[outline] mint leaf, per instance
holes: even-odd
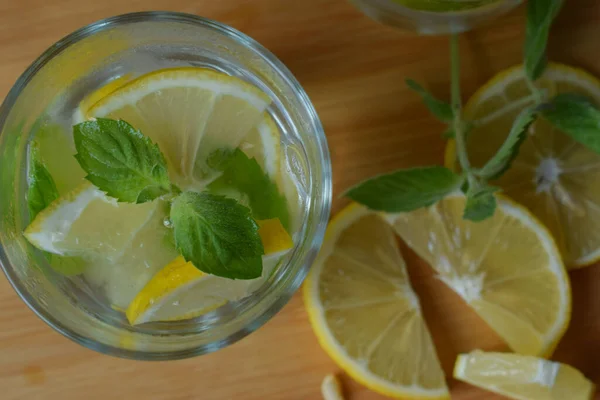
[[[262,273],[262,257],[264,250],[258,231],[259,227],[251,216],[250,209],[241,205],[234,200],[208,193],[200,193],[187,191],[176,197],[171,206],[170,217],[173,227],[176,246],[186,260],[192,262],[198,269],[214,275],[232,279],[252,279],[260,277]]]
[[[546,49],[551,25],[554,19],[558,14],[562,5],[562,0],[529,0],[527,3],[527,16],[526,35],[524,52],[525,54],[525,63],[524,61],[526,75],[531,82],[535,81],[542,75],[546,67],[547,63]]]
[[[389,212],[405,212],[432,205],[454,191],[460,189],[463,183],[463,178],[446,168],[437,166],[400,170],[386,175],[382,175],[365,181],[347,191],[346,196],[357,202],[375,210]]]
[[[463,218],[475,222],[479,222],[484,220],[493,216],[498,203],[494,194],[499,189],[491,186],[486,186],[477,190],[467,194],[467,200],[464,212]]]
[[[208,166],[222,172],[221,176],[207,186],[209,191],[223,195],[233,189],[244,195],[255,219],[261,220],[265,219],[278,218],[286,230],[290,231],[290,217],[286,198],[279,191],[277,186],[261,168],[257,161],[248,157],[240,148],[232,151],[224,150],[218,151],[211,155],[207,162]]]
[[[540,107],[541,115],[555,127],[591,150],[600,153],[600,111],[590,99],[580,94],[559,94],[548,103]]]
[[[157,145],[125,121],[100,118],[96,120],[84,122],[74,126],[73,130],[75,145],[77,151],[76,158],[87,174],[86,178],[101,190],[122,202],[139,203],[150,201],[170,192],[171,188],[165,160]]]
[[[406,79],[406,83],[408,87],[417,92],[421,97],[423,101],[431,113],[441,121],[449,123],[453,121],[454,117],[453,111],[451,105],[448,103],[440,100],[435,97],[431,94],[419,84],[415,81],[411,79]]]
[[[509,169],[512,163],[517,156],[521,145],[527,137],[529,127],[535,121],[537,109],[531,107],[522,111],[515,120],[506,140],[501,146],[496,153],[477,174],[486,179],[496,179]]]
[[[28,188],[27,197],[30,219],[33,220],[37,215],[41,211],[47,207],[51,203],[59,197],[58,190],[52,177],[39,155],[39,148],[37,142],[32,142],[29,147],[28,173],[27,176]]]

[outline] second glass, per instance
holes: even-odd
[[[420,34],[429,35],[460,33],[501,15],[522,3],[522,0],[350,0],[362,11],[371,18],[392,26],[414,31]]]

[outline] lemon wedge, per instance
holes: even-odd
[[[37,215],[23,233],[36,248],[55,254],[78,257],[85,261],[84,278],[95,287],[103,288],[108,300],[113,307],[120,309],[126,309],[130,302],[152,277],[158,271],[179,254],[174,245],[171,231],[163,225],[168,212],[168,204],[161,200],[140,204],[121,203],[109,197],[89,183],[84,183],[72,191],[60,197]]]
[[[197,317],[222,306],[228,302],[238,300],[247,296],[263,284],[286,252],[293,247],[293,241],[277,218],[258,222],[260,226],[259,232],[266,254],[263,258],[263,272],[260,278],[249,280],[233,280],[204,273],[196,268],[191,262],[186,262],[182,255],[176,258],[157,273],[136,296],[127,309],[126,314],[129,322],[133,325],[156,321],[167,321],[182,320]]]
[[[311,324],[321,345],[340,367],[355,379],[373,390],[390,397],[432,399],[448,399],[449,395],[433,343],[422,316],[419,302],[410,285],[404,261],[399,252],[393,230],[383,218],[361,206],[354,204],[341,211],[330,223],[323,246],[304,286],[304,297]]]
[[[600,259],[600,228],[596,222],[600,217],[600,187],[597,183],[600,179],[600,156],[554,128],[540,117],[531,127],[510,170],[494,183],[502,188],[507,195],[526,207],[547,226],[555,238],[568,268],[575,268],[589,265]],[[469,156],[475,167],[481,167],[496,151],[505,139],[516,116],[526,107],[534,103],[521,66],[516,66],[497,75],[475,93],[465,107],[464,118],[475,124],[469,134],[467,143]],[[600,105],[600,81],[582,70],[558,64],[550,64],[544,75],[535,83],[542,91],[546,100],[560,93],[573,93],[584,94]],[[446,165],[451,168],[457,168],[454,142],[449,142],[446,153]]]
[[[562,337],[570,321],[571,305],[570,284],[560,254],[550,233],[535,217],[524,208],[505,198],[499,197],[496,211],[493,217],[477,223],[463,219],[466,198],[460,193],[445,198],[433,206],[407,213],[387,215],[387,219],[405,242],[436,271],[440,279],[456,292],[516,352],[527,355],[544,356],[550,355]]]
[[[186,67],[159,70],[142,76],[119,87],[90,107],[85,114],[85,118],[100,117],[124,120],[148,136],[159,145],[167,160],[172,179],[183,185],[191,179],[202,179],[207,173],[206,159],[212,152],[224,148],[236,148],[250,131],[261,122],[265,110],[271,102],[270,98],[256,87],[238,78],[205,68]]]
[[[454,373],[455,378],[495,393],[517,400],[592,400],[595,390],[595,385],[587,379],[577,370],[567,365],[533,357],[504,353],[485,353],[478,350],[469,354],[463,354],[459,356],[455,364]]]

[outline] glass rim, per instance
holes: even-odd
[[[0,243],[0,265],[8,281],[22,301],[44,322],[59,333],[78,344],[101,353],[128,359],[155,361],[173,360],[188,358],[212,352],[234,343],[256,330],[269,320],[288,303],[303,281],[321,246],[330,213],[332,190],[332,174],[330,156],[324,131],[315,109],[303,88],[288,68],[272,53],[254,39],[232,27],[210,19],[191,14],[165,11],[145,11],[118,15],[96,21],[76,30],[57,41],[36,58],[15,82],[0,106],[0,134],[20,94],[35,75],[51,60],[68,48],[82,40],[111,28],[138,22],[166,22],[185,23],[210,29],[228,37],[259,54],[275,70],[282,76],[298,97],[310,116],[319,153],[320,170],[318,181],[323,183],[318,205],[310,199],[310,209],[318,211],[312,216],[307,212],[305,223],[314,223],[314,233],[311,240],[307,240],[301,246],[308,250],[299,260],[290,259],[289,263],[300,262],[301,266],[286,277],[278,297],[240,329],[229,334],[221,340],[203,345],[195,345],[188,349],[173,351],[160,351],[130,350],[96,341],[72,330],[38,305],[38,301],[25,289],[23,283],[13,270],[4,248]],[[316,178],[312,175],[311,182]]]

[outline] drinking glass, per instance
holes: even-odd
[[[127,358],[150,360],[180,359],[214,351],[234,342],[257,329],[283,307],[302,282],[320,247],[329,215],[331,196],[331,166],[324,132],[315,110],[305,92],[287,68],[271,53],[251,38],[223,24],[192,15],[166,12],[144,12],[118,16],[99,21],[74,32],[51,46],[18,79],[0,108],[0,263],[9,281],[26,304],[51,327],[79,344],[100,352]],[[34,249],[21,234],[29,222],[26,204],[27,145],[39,130],[50,124],[70,127],[74,110],[86,96],[114,79],[131,79],[159,68],[194,66],[214,69],[243,79],[257,86],[274,100],[268,110],[281,131],[281,145],[287,171],[297,180],[301,205],[300,226],[295,235],[295,245],[264,284],[250,296],[195,319],[175,322],[160,322],[131,326],[122,314],[100,300],[82,278],[68,278],[54,272],[41,251]]]

